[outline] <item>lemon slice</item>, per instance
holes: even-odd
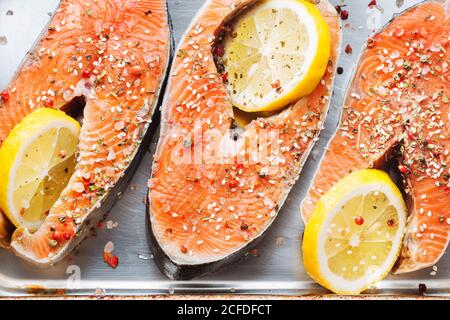
[[[387,275],[396,261],[400,250],[405,227],[407,211],[402,195],[396,186],[385,172],[377,170],[368,169],[352,173],[343,179],[322,196],[306,225],[303,243],[303,260],[306,270],[310,276],[320,284],[333,292],[341,294],[357,294],[365,290]]]
[[[266,0],[252,9],[241,17],[235,24],[233,32],[224,40],[223,63],[224,71],[227,75],[227,85],[233,105],[246,112],[276,111],[309,94],[315,89],[325,72],[330,55],[330,38],[329,27],[316,6],[304,0]]]
[[[32,231],[36,230],[45,218],[47,213],[56,201],[67,184],[74,170],[76,159],[76,153],[80,128],[79,123],[61,111],[45,108],[40,108],[27,116],[18,124],[14,128],[8,136],[0,150],[0,164],[0,207],[16,227],[22,226]]]

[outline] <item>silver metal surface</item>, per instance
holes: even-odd
[[[136,294],[181,293],[213,293],[318,294],[327,292],[312,281],[305,272],[301,260],[301,236],[303,229],[299,211],[299,205],[305,194],[325,145],[337,126],[341,103],[353,67],[365,40],[371,31],[384,25],[397,13],[421,1],[415,0],[378,0],[379,8],[368,8],[369,0],[331,0],[335,4],[345,5],[350,14],[349,20],[343,21],[343,46],[350,44],[354,54],[348,55],[343,50],[339,66],[344,67],[344,73],[337,76],[329,115],[322,135],[307,163],[300,179],[265,239],[259,244],[257,256],[250,254],[238,262],[221,271],[198,280],[183,282],[168,281],[160,272],[152,260],[147,241],[144,200],[147,190],[147,180],[150,173],[152,155],[158,136],[154,135],[151,150],[145,156],[127,191],[109,214],[102,229],[98,230],[97,235],[87,239],[69,259],[50,269],[40,270],[21,261],[6,250],[0,249],[0,295],[21,295],[29,293],[31,288],[59,289],[64,287],[69,294],[91,294],[98,293],[131,295]],[[56,8],[59,0],[0,0],[0,89],[7,85],[27,51],[31,47],[49,19],[48,13]],[[430,269],[401,276],[391,276],[380,283],[369,293],[394,294],[416,294],[420,283],[426,284],[429,294],[448,295],[450,288],[450,258],[446,255],[441,259],[436,276],[430,276]],[[204,0],[168,0],[174,28],[174,35],[177,42]],[[103,249],[108,240],[115,244],[114,252],[120,259],[118,269],[113,269],[104,263],[102,257]],[[117,228],[107,229],[107,221],[118,222]],[[3,35],[8,39],[6,45],[2,39]]]

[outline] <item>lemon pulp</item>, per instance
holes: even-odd
[[[233,105],[246,112],[269,112],[276,111],[311,93],[319,83],[325,72],[330,55],[330,35],[328,25],[315,5],[303,0],[269,0],[253,8],[237,21],[232,34],[225,39],[224,46],[223,66],[227,76],[227,85]]]
[[[307,271],[316,281],[330,290],[342,294],[355,294],[365,290],[378,281],[385,277],[397,259],[400,249],[406,222],[406,207],[400,192],[387,174],[381,171],[369,169],[355,172],[344,178],[322,196],[306,226],[303,247],[304,264]]]
[[[23,226],[32,231],[39,227],[67,184],[74,171],[76,160],[76,153],[80,128],[79,124],[73,119],[61,111],[45,108],[40,108],[25,117],[11,132],[0,149],[0,177],[2,181],[0,188],[0,207],[16,227]]]

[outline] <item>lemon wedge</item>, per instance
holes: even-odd
[[[273,112],[281,109],[309,94],[316,88],[324,74],[329,60],[331,43],[329,27],[316,6],[305,0],[266,0],[247,12],[237,21],[231,34],[224,41],[224,47],[222,60],[228,89],[233,105],[246,112]]]
[[[371,169],[353,172],[343,179],[322,196],[306,225],[303,242],[303,260],[307,273],[321,285],[338,294],[358,294],[386,276],[393,266],[399,254],[405,227],[407,212],[402,195],[397,187],[385,172]]]
[[[24,227],[31,231],[36,230],[45,218],[47,213],[59,197],[73,173],[76,161],[76,153],[80,128],[79,123],[61,111],[47,108],[40,108],[28,115],[18,124],[14,128],[8,136],[0,149],[0,207],[12,223],[17,227]]]

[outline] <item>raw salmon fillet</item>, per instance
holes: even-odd
[[[68,185],[52,208],[38,231],[32,233],[20,227],[12,235],[11,248],[18,256],[38,265],[50,265],[60,260],[71,251],[104,214],[99,208],[106,205],[110,207],[110,196],[117,198],[125,173],[136,164],[138,154],[142,153],[140,145],[147,132],[163,81],[170,54],[170,34],[166,0],[101,0],[95,1],[73,0],[63,0],[41,38],[26,58],[20,69],[6,90],[9,96],[0,103],[0,146],[14,126],[36,108],[47,107],[76,111],[85,103],[76,169]]]
[[[254,120],[243,131],[233,130],[233,108],[223,79],[213,59],[226,22],[256,3],[256,1],[210,0],[204,6],[189,28],[182,41],[173,65],[166,95],[162,108],[161,134],[153,165],[149,196],[150,232],[155,260],[166,275],[174,279],[186,279],[202,275],[236,259],[260,238],[272,223],[296,180],[308,154],[317,139],[327,113],[336,64],[339,55],[341,34],[339,18],[333,6],[322,0],[318,6],[329,26],[332,38],[332,51],[328,69],[321,82],[313,93],[290,106],[279,114]],[[239,161],[253,158],[260,147],[270,149],[267,156],[255,161]],[[229,153],[213,152],[219,144],[225,144]],[[259,145],[252,149],[251,143],[259,140]]]
[[[449,140],[450,135],[449,116],[450,75],[449,70],[449,49],[450,35],[449,12],[445,1],[434,0],[423,3],[408,10],[396,18],[381,31],[370,38],[357,66],[355,74],[348,91],[339,128],[329,145],[301,209],[303,219],[307,221],[319,198],[341,179],[353,171],[368,168],[385,168],[389,160],[394,158],[402,176],[410,214],[401,254],[396,269],[397,273],[408,272],[431,266],[437,262],[444,253],[448,243],[450,226],[449,206],[450,202]]]

